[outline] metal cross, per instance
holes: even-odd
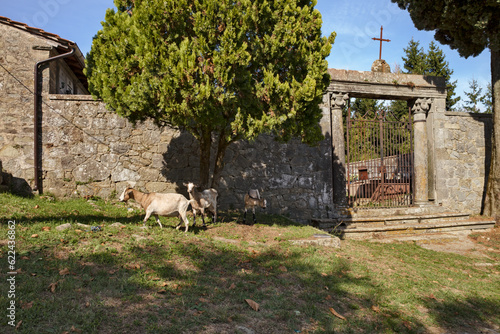
[[[380,45],[379,58],[381,61],[382,57],[381,59],[382,49],[382,43],[383,41],[390,42],[390,40],[388,39],[384,39],[382,38],[383,34],[383,26],[381,26],[380,33],[380,38],[371,38],[374,40],[378,40],[380,41]]]

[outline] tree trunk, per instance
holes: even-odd
[[[214,175],[213,173],[212,183],[211,187],[217,189],[218,189],[219,183],[224,166],[224,159],[226,150],[229,145],[229,143],[228,143],[225,135],[225,131],[222,131],[222,132],[219,136],[217,151],[214,169]]]
[[[491,155],[491,159],[483,213],[484,215],[493,217],[496,219],[497,223],[500,222],[500,160],[498,155],[500,154],[500,50],[491,50],[491,65],[492,83],[493,117],[493,121]]]
[[[210,177],[211,143],[211,131],[206,131],[209,133],[203,133],[199,140],[200,148],[200,171],[199,186],[203,189],[207,188],[209,181]]]

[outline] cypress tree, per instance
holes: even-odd
[[[109,108],[132,121],[142,121],[149,118],[161,125],[165,124],[181,128],[192,134],[200,142],[200,185],[208,187],[210,178],[210,161],[215,161],[211,186],[216,187],[223,167],[224,155],[228,145],[242,139],[253,139],[262,133],[270,133],[280,140],[286,141],[293,137],[298,137],[307,144],[316,144],[322,137],[319,121],[322,115],[319,106],[330,79],[325,58],[329,55],[335,32],[327,38],[321,36],[321,14],[314,8],[316,1],[300,0],[238,0],[115,0],[116,10],[108,10],[101,30],[95,35],[88,59],[86,73],[92,95],[103,100]],[[210,158],[212,144],[216,159]]]

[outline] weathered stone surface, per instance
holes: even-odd
[[[321,236],[315,237],[308,239],[295,240],[291,240],[289,241],[293,244],[304,245],[311,245],[328,247],[337,248],[341,248],[341,241],[338,237],[334,236],[328,236]]]
[[[73,226],[69,223],[65,223],[67,224],[63,224],[56,227],[56,230],[61,231],[63,231],[71,228]]]
[[[107,179],[110,175],[110,170],[100,163],[96,161],[92,160],[88,160],[88,161],[76,167],[73,172],[74,177],[75,181],[79,182],[100,181]]]

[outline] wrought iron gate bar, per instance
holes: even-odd
[[[375,112],[370,116],[370,112],[352,117],[350,107],[347,118],[346,143],[346,180],[347,202],[350,207],[366,208],[381,207],[394,207],[411,206],[413,202],[412,184],[413,180],[413,135],[410,110],[406,120],[398,120],[391,112],[382,110]]]

